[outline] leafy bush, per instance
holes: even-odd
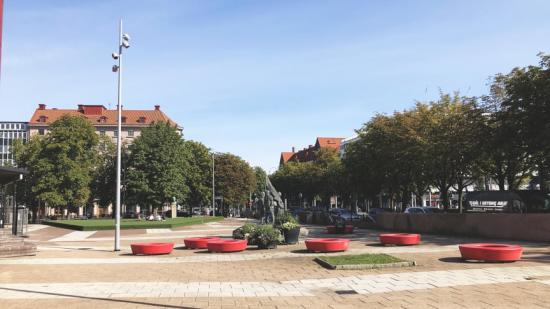
[[[298,228],[301,226],[297,223],[293,222],[286,222],[282,224],[280,228],[283,230],[292,230],[296,228]]]
[[[275,222],[275,226],[280,227],[281,227],[284,223],[289,222],[293,223],[298,224],[298,222],[296,219],[290,212],[286,211],[287,212],[280,212],[276,217]]]
[[[271,225],[258,225],[251,236],[251,240],[260,247],[267,247],[273,243],[278,243],[282,241],[282,237],[281,233],[279,229],[275,228]]]
[[[275,226],[280,229],[283,230],[291,230],[300,226],[298,222],[294,216],[289,212],[287,211],[288,212],[283,212],[278,214],[275,221]]]
[[[247,239],[250,244],[251,242],[251,237],[254,233],[257,227],[257,225],[249,223],[248,223],[238,228],[233,231],[233,238],[236,239]]]

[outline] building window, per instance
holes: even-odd
[[[107,119],[105,116],[103,116],[99,118],[99,122],[101,123],[105,123]]]
[[[134,130],[128,130],[128,137],[134,137]]]
[[[114,130],[114,137],[118,137],[118,130]]]
[[[105,136],[106,132],[104,130],[100,130],[100,136]]]
[[[121,119],[122,123],[126,123],[127,117],[126,116],[122,116]]]
[[[145,123],[146,118],[142,116],[143,117],[139,117],[138,122],[141,123]]]
[[[40,135],[44,135],[45,134],[45,130],[43,128],[39,128],[41,129],[38,129],[38,134]]]
[[[43,123],[46,122],[46,118],[48,117],[44,116],[40,116],[39,118],[39,122]]]

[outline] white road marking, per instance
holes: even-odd
[[[52,242],[67,241],[81,241],[85,240],[89,237],[97,232],[98,231],[74,231],[65,235],[50,240],[48,240]]]

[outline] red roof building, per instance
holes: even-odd
[[[102,105],[78,105],[77,109],[59,109],[55,108],[47,109],[45,104],[39,104],[29,121],[29,136],[37,135],[42,135],[46,134],[50,125],[59,118],[64,115],[82,116],[89,120],[96,129],[99,134],[116,138],[117,128],[118,113],[116,109],[111,110]],[[182,128],[180,127],[163,112],[160,109],[160,105],[155,105],[154,109],[150,110],[122,110],[122,138],[124,142],[130,142],[133,138],[138,136],[143,128],[157,122],[166,122],[175,127],[181,132]]]
[[[327,148],[334,149],[339,152],[340,144],[344,138],[336,137],[317,137],[315,145],[309,145],[308,147],[296,152],[295,151],[294,146],[291,152],[282,152],[280,157],[280,161],[279,165],[282,166],[288,162],[306,162],[315,160],[315,154],[319,149],[323,148]]]

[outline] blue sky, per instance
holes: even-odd
[[[172,118],[183,126],[185,137],[200,141],[217,151],[235,153],[251,163],[272,170],[277,167],[280,152],[313,144],[317,136],[350,136],[377,112],[388,113],[410,107],[415,102],[436,99],[440,91],[460,91],[468,96],[486,94],[488,77],[500,72],[507,72],[514,67],[537,63],[536,53],[550,50],[550,1],[211,1],[159,0],[139,1],[5,0],[2,75],[0,87],[1,120],[28,120],[38,103],[46,103],[49,107],[74,108],[78,104],[103,104],[114,108],[116,101],[116,76],[110,71],[113,64],[110,54],[116,49],[118,18],[123,17],[126,31],[132,36],[132,47],[125,52],[124,104],[127,109],[146,109],[158,104]]]

